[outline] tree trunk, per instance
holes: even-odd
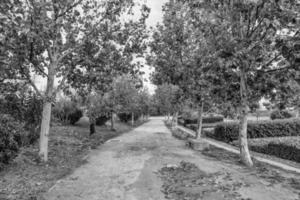
[[[240,85],[241,105],[240,115],[239,134],[239,138],[240,152],[240,156],[242,161],[245,165],[250,167],[253,166],[253,161],[252,163],[251,157],[249,151],[247,139],[247,122],[248,106],[247,99],[246,82],[245,73],[243,69],[241,69],[240,76]]]
[[[175,112],[173,116],[172,123],[172,124],[173,127],[177,127],[178,123],[177,124],[178,120],[178,112]]]
[[[49,161],[48,160],[48,147],[49,133],[51,117],[51,107],[52,101],[54,97],[54,80],[55,74],[56,62],[52,62],[48,67],[48,71],[47,84],[45,93],[43,109],[42,116],[39,146],[39,155],[41,159],[45,162]]]
[[[204,105],[202,101],[201,100],[201,104],[198,109],[198,128],[196,134],[196,139],[197,139],[201,138],[202,126],[203,122],[202,118],[203,120],[203,107]]]
[[[134,126],[134,113],[132,111],[131,118],[131,125]]]
[[[48,146],[49,134],[51,115],[51,102],[46,101],[43,106],[42,118],[40,134],[39,149],[39,155],[44,162],[47,162],[48,158]]]
[[[111,115],[111,130],[114,130],[114,117],[112,112]]]

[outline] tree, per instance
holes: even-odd
[[[150,99],[151,101],[150,97],[151,97],[149,93],[148,88],[145,87],[140,90],[139,90],[137,98],[138,98],[137,101],[139,113],[141,113],[142,120],[143,120],[149,116],[150,104]]]
[[[40,150],[39,154],[44,161],[48,161],[48,139],[51,114],[51,106],[58,91],[64,88],[66,80],[69,74],[76,70],[76,65],[82,61],[79,59],[72,59],[84,46],[85,42],[95,37],[94,33],[102,31],[101,27],[111,21],[119,20],[119,15],[132,5],[132,1],[122,1],[118,0],[97,2],[92,0],[82,0],[60,1],[53,0],[25,1],[5,1],[5,5],[1,3],[1,12],[5,12],[6,8],[11,11],[5,16],[6,24],[10,24],[4,32],[6,34],[0,39],[5,42],[8,37],[9,39],[5,46],[4,65],[9,72],[15,74],[14,79],[23,80],[32,86],[35,90],[43,99],[44,103],[42,117],[40,137]],[[45,91],[40,91],[32,79],[32,75],[39,75],[45,78],[47,83]],[[54,88],[55,78],[60,78],[59,86]]]
[[[249,103],[256,100],[272,90],[273,83],[271,71],[275,71],[272,64],[283,59],[278,49],[276,39],[282,37],[277,31],[282,31],[283,23],[288,23],[289,19],[284,18],[287,16],[293,16],[292,12],[288,13],[288,6],[293,6],[292,4],[288,5],[280,1],[246,1],[215,1],[198,3],[199,14],[211,16],[204,22],[209,28],[203,31],[211,34],[206,39],[211,41],[216,51],[216,58],[219,58],[220,64],[211,69],[220,75],[219,79],[224,79],[224,86],[231,86],[235,84],[241,96],[232,99],[239,105],[240,111],[240,128],[239,135],[241,159],[248,167],[253,165],[249,152],[247,141],[247,118]],[[220,71],[226,71],[221,75]],[[227,73],[230,77],[224,77]]]
[[[176,106],[178,103],[178,94],[179,90],[178,86],[170,84],[161,84],[163,85],[158,85],[155,91],[154,98],[160,111],[161,112],[166,115],[167,115],[168,119],[167,117],[168,122],[170,122],[170,116],[173,112],[174,113],[178,112],[178,108]]]
[[[132,127],[134,124],[134,116],[136,112],[137,114],[138,108],[138,101],[137,103],[138,97],[138,93],[139,81],[132,76],[128,74],[127,75],[123,75],[116,78],[113,83],[113,97],[115,105],[116,110],[118,113],[122,113],[131,114],[131,121]]]

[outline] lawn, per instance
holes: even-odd
[[[27,147],[21,149],[20,154],[7,166],[0,173],[0,200],[29,200],[42,199],[41,195],[54,185],[58,180],[69,174],[75,169],[86,162],[87,156],[92,149],[96,148],[103,143],[111,138],[115,137],[132,129],[130,125],[124,123],[116,122],[115,127],[116,131],[111,131],[109,126],[96,127],[96,133],[92,136],[89,135],[89,126],[87,118],[83,117],[75,126],[69,126],[53,125],[50,130],[49,153],[49,161],[46,163],[41,163],[38,158],[38,144]],[[139,126],[141,123],[137,123]]]

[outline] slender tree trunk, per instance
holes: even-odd
[[[39,155],[44,162],[47,162],[48,158],[48,149],[49,131],[50,127],[51,111],[51,102],[48,102],[46,101],[43,106],[42,118],[40,135],[39,150]]]
[[[241,105],[240,115],[239,134],[240,154],[240,155],[242,162],[246,165],[250,167],[254,165],[253,164],[249,151],[247,139],[247,127],[248,121],[247,123],[248,105],[247,99],[246,82],[245,73],[243,69],[241,69],[240,76],[240,85]]]
[[[134,126],[134,113],[132,111],[131,116],[131,125]]]
[[[201,103],[201,104],[198,108],[198,128],[196,134],[196,139],[202,138],[201,137],[202,128],[203,120],[203,107],[204,105],[202,100]]]
[[[44,101],[42,116],[39,146],[39,155],[41,159],[45,162],[49,161],[48,160],[48,147],[49,133],[51,117],[51,107],[52,101],[54,97],[54,81],[56,64],[55,57],[54,60],[48,67],[48,72],[47,83]]]
[[[114,130],[114,117],[112,112],[111,115],[111,130]]]
[[[173,114],[172,125],[173,127],[177,127],[178,123],[178,112],[176,112]]]

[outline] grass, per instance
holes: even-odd
[[[0,200],[38,200],[43,199],[41,195],[54,185],[56,181],[68,175],[78,167],[86,162],[87,155],[89,154],[90,150],[96,148],[106,141],[123,133],[130,131],[133,127],[127,124],[116,122],[115,125],[115,131],[111,131],[109,126],[96,127],[96,133],[92,136],[89,135],[89,126],[87,118],[83,118],[74,126],[65,126],[55,125],[51,127],[49,139],[49,161],[46,163],[40,163],[38,156],[38,144],[33,145],[25,148],[22,148],[17,158],[16,158],[0,172]],[[141,125],[140,121],[136,126]]]

